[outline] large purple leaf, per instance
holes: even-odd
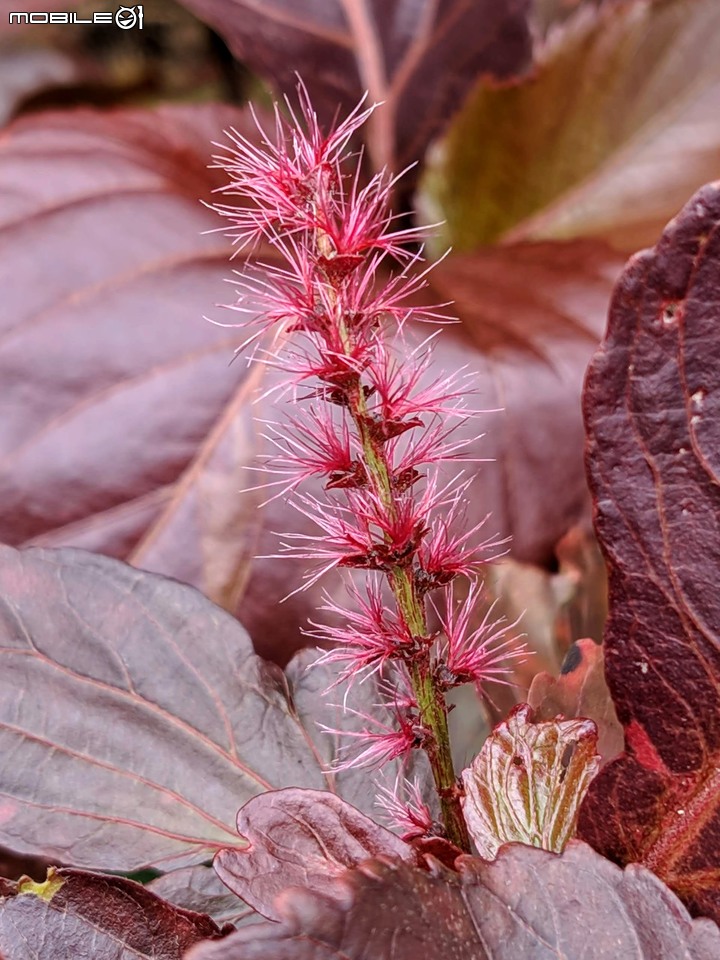
[[[609,566],[610,610],[605,638],[606,678],[625,732],[627,753],[604,769],[591,788],[581,814],[581,833],[600,851],[622,863],[638,861],[653,869],[697,913],[720,918],[720,600],[715,585],[720,574],[720,299],[720,184],[704,187],[669,226],[655,249],[633,258],[618,285],[611,308],[607,336],[589,371],[585,400],[589,444],[587,459],[595,504],[596,529]]]
[[[200,944],[188,952],[187,960],[400,960],[462,958],[466,960],[574,960],[714,960],[720,950],[720,930],[708,920],[692,921],[676,897],[647,869],[631,866],[623,871],[581,843],[573,842],[562,856],[517,845],[506,846],[494,863],[465,857],[460,876],[444,872],[434,876],[405,865],[371,862],[335,881],[332,894],[324,896],[301,891],[287,893],[278,905],[283,915],[282,925],[268,923],[233,934],[219,943]]]
[[[298,73],[303,77],[315,108],[326,122],[331,122],[338,110],[349,110],[367,90],[371,101],[382,101],[384,105],[371,121],[367,133],[372,158],[377,168],[387,165],[398,170],[423,157],[430,139],[443,127],[478,76],[485,74],[505,78],[517,75],[530,63],[531,43],[528,19],[530,0],[374,0],[267,0],[260,5],[252,0],[183,0],[184,4],[214,26],[222,34],[237,57],[275,84],[279,90],[294,95]]]
[[[221,930],[209,916],[180,909],[162,900],[138,883],[119,877],[103,876],[70,869],[59,869],[43,884],[19,883],[17,889],[0,896],[0,955],[9,960],[33,960],[41,958],[109,960],[181,960],[188,948],[202,940],[221,937]]]
[[[272,788],[292,786],[339,791],[354,805],[369,812],[375,802],[372,776],[336,776],[325,772],[335,757],[336,741],[325,735],[322,754],[316,745],[316,719],[341,728],[357,720],[327,705],[319,693],[334,679],[326,666],[304,671],[312,655],[308,650],[295,671],[291,689],[281,670],[257,657],[241,624],[188,585],[135,570],[117,561],[79,551],[15,550],[0,546],[0,754],[4,759],[0,794],[0,842],[19,852],[41,853],[68,864],[127,871],[149,863],[166,868],[205,861],[219,848],[242,845],[233,828],[237,809],[252,796]],[[372,682],[357,686],[347,703],[364,712],[380,695]],[[336,702],[342,703],[344,690],[338,687]],[[296,711],[293,697],[304,706]]]
[[[214,860],[215,869],[223,882],[241,898],[269,919],[280,919],[275,910],[277,896],[288,888],[298,886],[321,893],[331,890],[333,881],[348,869],[374,857],[383,855],[420,866],[423,860],[412,846],[364,815],[341,799],[326,792],[294,789],[264,793],[249,801],[238,813],[237,826],[239,834],[249,843],[245,850],[230,849],[219,851]]]

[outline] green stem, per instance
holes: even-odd
[[[392,568],[388,577],[401,616],[412,635],[423,644],[421,653],[408,664],[410,678],[422,726],[429,734],[423,747],[428,757],[441,806],[442,817],[447,838],[462,850],[470,852],[470,840],[461,805],[450,745],[447,706],[444,695],[433,675],[424,602],[418,595],[413,577],[406,567],[398,565]],[[375,442],[367,425],[367,407],[362,389],[358,387],[350,399],[350,409],[361,439],[367,473],[376,493],[391,514],[395,508],[390,474],[383,447]]]

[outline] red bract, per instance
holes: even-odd
[[[429,373],[433,357],[432,344],[439,331],[437,331],[400,359],[389,353],[385,344],[378,344],[376,350],[378,361],[367,371],[374,390],[373,401],[373,412],[385,419],[401,419],[409,415],[416,416],[425,413],[466,417],[481,412],[467,408],[468,398],[473,395],[473,377],[462,370],[440,377],[427,385],[422,385]]]
[[[482,530],[489,518],[489,514],[474,527],[461,532],[460,520],[464,517],[464,496],[469,484],[462,484],[456,492],[456,497],[445,514],[434,518],[429,531],[418,551],[419,568],[416,578],[420,587],[427,590],[449,583],[458,575],[471,579],[477,576],[482,564],[500,556],[507,541],[499,540],[495,537],[489,537],[483,540],[479,539]]]
[[[374,176],[367,186],[358,191],[356,177],[347,195],[340,193],[334,195],[331,203],[325,207],[321,206],[317,225],[327,236],[332,245],[333,257],[356,257],[370,250],[380,250],[402,260],[412,258],[405,244],[422,239],[424,232],[421,228],[391,229],[396,218],[390,212],[390,199],[397,178],[390,178],[381,173]],[[329,257],[323,266],[327,267],[332,261]]]
[[[327,476],[327,487],[361,486],[365,482],[364,468],[357,458],[358,450],[345,422],[335,422],[330,411],[309,407],[306,412],[307,424],[295,418],[288,418],[284,424],[267,423],[268,432],[262,435],[281,452],[264,468],[267,472],[287,476],[288,480],[276,481],[283,487],[278,496],[286,493],[304,480],[316,475]]]
[[[320,661],[340,665],[338,680],[351,682],[387,670],[396,717],[395,728],[362,714],[361,750],[335,769],[381,765],[421,747],[426,751],[434,777],[448,839],[461,848],[470,849],[448,743],[446,689],[458,683],[500,678],[513,643],[495,623],[468,630],[469,617],[481,594],[474,583],[459,613],[448,613],[445,639],[439,644],[427,623],[426,594],[462,574],[472,580],[492,542],[476,543],[481,524],[462,534],[454,531],[469,484],[463,473],[440,472],[448,462],[466,460],[465,452],[482,434],[455,432],[479,412],[468,407],[469,384],[462,371],[429,380],[433,335],[407,354],[403,330],[410,320],[447,321],[438,308],[418,309],[415,304],[426,283],[427,268],[416,246],[421,231],[399,228],[389,202],[395,181],[382,171],[363,186],[359,163],[346,175],[344,150],[354,130],[369,114],[358,107],[336,131],[323,138],[303,87],[299,88],[300,118],[286,124],[275,111],[277,143],[262,150],[235,136],[230,158],[220,161],[233,180],[227,190],[250,202],[238,210],[219,209],[234,222],[232,234],[239,245],[264,237],[285,265],[269,264],[263,275],[239,276],[236,311],[249,317],[246,346],[265,334],[275,337],[272,348],[255,347],[254,356],[281,375],[271,389],[299,406],[302,412],[269,424],[266,439],[280,451],[265,464],[272,481],[295,509],[315,522],[317,534],[286,533],[279,552],[319,562],[305,578],[306,587],[334,567],[367,571],[366,588],[350,587],[351,610],[330,601],[326,612],[346,618],[344,626],[313,625],[311,636],[336,644]],[[299,490],[303,480],[324,479],[324,497]],[[385,595],[379,576],[387,580]]]

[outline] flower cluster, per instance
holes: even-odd
[[[345,618],[341,628],[312,624],[311,636],[333,645],[322,659],[340,665],[339,679],[351,683],[374,674],[400,676],[393,728],[367,716],[352,735],[360,749],[336,767],[380,765],[421,747],[428,755],[440,801],[447,835],[460,845],[468,845],[448,743],[446,691],[461,683],[502,679],[509,658],[520,655],[514,640],[505,639],[505,624],[486,618],[472,627],[472,614],[480,599],[479,572],[498,543],[482,535],[483,523],[461,531],[469,482],[463,465],[480,434],[467,428],[481,412],[468,405],[473,390],[466,370],[432,377],[433,346],[438,331],[420,338],[410,320],[445,322],[441,308],[419,309],[413,304],[427,283],[419,228],[400,228],[390,206],[395,180],[384,171],[363,180],[361,156],[348,173],[350,139],[375,108],[359,106],[332,132],[324,137],[303,86],[299,86],[300,114],[284,119],[276,106],[273,139],[259,125],[260,145],[232,130],[230,152],[214,159],[231,177],[223,192],[244,202],[217,205],[239,250],[263,242],[275,256],[260,274],[240,273],[235,310],[244,315],[237,325],[248,329],[242,350],[253,344],[252,357],[283,372],[282,392],[297,405],[298,412],[265,426],[275,454],[266,466],[272,487],[315,525],[317,533],[287,535],[281,552],[316,562],[305,581],[308,586],[333,567],[365,571],[365,587],[350,583],[348,610],[329,600],[326,609]],[[416,798],[408,807],[397,798],[395,812],[405,810],[417,829],[430,823]],[[471,581],[467,598],[457,606],[453,585],[459,575]],[[323,495],[311,494],[302,484],[322,478]],[[428,625],[429,600],[439,616],[440,631]],[[432,597],[442,591],[443,603]]]

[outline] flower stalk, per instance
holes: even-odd
[[[395,678],[409,693],[394,700],[398,729],[390,729],[366,716],[367,728],[350,736],[361,741],[359,754],[335,767],[378,765],[421,749],[427,755],[439,801],[445,837],[467,852],[471,847],[461,805],[462,789],[454,771],[448,728],[447,691],[461,683],[501,680],[508,659],[521,654],[512,640],[496,643],[504,631],[498,622],[470,630],[470,607],[479,599],[478,573],[495,541],[478,542],[481,524],[464,533],[455,533],[468,483],[461,468],[449,480],[440,471],[464,460],[477,435],[460,438],[455,429],[478,415],[467,407],[468,375],[463,371],[429,380],[434,334],[409,351],[406,334],[409,320],[446,321],[436,310],[410,306],[426,284],[426,270],[420,270],[422,229],[396,229],[390,201],[395,179],[381,171],[362,187],[358,162],[354,176],[346,172],[349,139],[373,111],[359,106],[329,136],[323,136],[303,85],[298,86],[301,114],[284,121],[276,107],[274,140],[261,129],[261,146],[230,130],[231,151],[215,160],[231,177],[225,192],[248,200],[245,205],[217,204],[215,209],[230,221],[230,233],[240,249],[261,239],[271,244],[286,265],[268,265],[262,278],[240,275],[240,300],[230,308],[247,315],[248,336],[240,350],[255,342],[254,358],[285,371],[285,389],[305,414],[271,426],[278,454],[266,466],[290,504],[315,523],[321,535],[289,534],[282,553],[320,562],[320,568],[305,580],[310,585],[332,567],[365,572],[365,592],[350,586],[355,611],[331,604],[323,609],[346,615],[344,628],[315,626],[309,635],[334,644],[322,659],[344,665],[338,680],[358,681],[375,672]],[[429,596],[439,591],[446,596],[441,632],[428,628]],[[471,581],[467,601],[456,610],[451,584],[460,576]],[[325,478],[322,499],[300,491],[304,481]],[[270,327],[275,329],[275,347],[264,346]]]

